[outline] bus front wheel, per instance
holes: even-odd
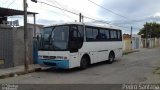
[[[80,65],[81,70],[82,69],[86,69],[89,65],[89,62],[87,58],[85,57],[84,56],[81,60]]]

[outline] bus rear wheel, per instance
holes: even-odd
[[[107,61],[108,64],[112,64],[114,61],[114,53],[111,52],[109,55],[109,57]]]
[[[86,69],[89,65],[89,62],[87,58],[85,57],[84,56],[81,60],[80,65],[81,70],[82,69]]]

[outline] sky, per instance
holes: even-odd
[[[139,31],[143,26],[146,22],[158,22],[159,24],[160,18],[160,0],[89,0],[41,0],[37,0],[39,1],[47,3],[61,8],[69,10],[76,13],[81,13],[85,16],[93,18],[97,20],[101,20],[110,23],[110,25],[119,26],[123,31],[123,33],[130,33],[130,28],[132,25],[133,29],[133,33],[135,34],[139,32]],[[74,22],[79,20],[79,16],[71,14],[67,12],[46,5],[41,3],[35,3],[30,1],[32,0],[27,0],[28,6],[28,11],[40,13],[36,16],[36,23],[46,25],[50,25],[58,23],[67,22]],[[0,7],[6,7],[21,10],[23,10],[23,0],[0,0]],[[23,17],[21,16],[17,16],[15,17],[11,17],[8,19],[12,20],[16,20],[18,19],[22,24],[23,22]],[[110,10],[117,14],[114,14],[92,3],[93,2],[105,8]],[[32,16],[28,16],[28,21],[29,23],[33,23],[33,18]],[[84,18],[84,22],[94,22],[98,23],[99,22],[95,21]],[[102,23],[105,24],[107,23]]]

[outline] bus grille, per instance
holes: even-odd
[[[56,59],[56,56],[43,56],[43,58],[48,59]]]

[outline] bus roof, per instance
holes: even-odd
[[[86,23],[74,22],[71,22],[67,23],[61,23],[47,26],[44,27],[58,26],[61,25],[69,25],[73,24],[78,25],[82,25],[95,27],[106,28],[112,29],[116,29],[120,30],[120,28],[116,26],[107,24],[103,24],[91,23]]]

